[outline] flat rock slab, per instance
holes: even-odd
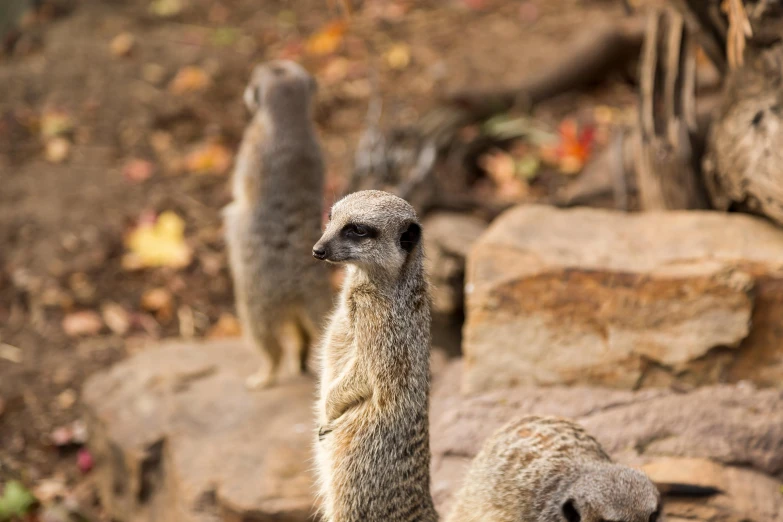
[[[746,215],[705,212],[653,212],[630,214],[598,209],[559,209],[535,205],[515,207],[500,216],[474,245],[469,256],[466,275],[466,320],[463,346],[466,363],[462,390],[472,393],[519,385],[594,385],[632,389],[647,387],[690,386],[750,380],[761,386],[781,386],[783,378],[783,232],[764,221]]]
[[[96,455],[100,496],[110,514],[123,521],[305,521],[313,515],[312,463],[308,455],[314,437],[312,413],[314,386],[310,380],[301,378],[266,391],[252,392],[245,388],[243,380],[260,366],[261,357],[238,341],[220,341],[201,344],[174,343],[142,352],[104,373],[93,376],[84,386],[83,399],[87,407],[92,447]]]
[[[113,518],[125,522],[280,521],[313,521],[314,494],[311,447],[315,437],[312,418],[314,385],[304,377],[265,391],[251,392],[244,387],[244,379],[255,370],[261,358],[239,341],[215,341],[203,343],[170,343],[142,352],[87,381],[82,392],[90,428],[90,446],[96,458],[95,474],[103,504]],[[578,419],[615,458],[635,466],[653,466],[650,473],[663,481],[713,485],[727,492],[706,502],[686,500],[671,503],[670,514],[693,521],[771,521],[783,513],[783,499],[778,490],[783,472],[783,391],[734,385],[710,387],[687,393],[658,389],[631,391],[588,388],[520,388],[464,398],[459,392],[462,362],[436,365],[431,414],[433,491],[440,513],[448,511],[452,493],[459,487],[464,471],[487,435],[512,418],[527,414],[554,414]]]

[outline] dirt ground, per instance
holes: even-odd
[[[235,152],[247,117],[240,95],[254,63],[281,56],[298,59],[315,73],[320,83],[317,118],[327,157],[331,196],[338,194],[350,169],[354,145],[363,125],[371,88],[370,69],[377,68],[387,112],[397,123],[410,123],[450,89],[509,86],[558,57],[578,30],[608,18],[623,16],[620,2],[589,0],[434,0],[430,1],[366,0],[353,14],[335,50],[319,54],[313,47],[332,45],[328,35],[318,43],[312,37],[343,16],[338,3],[321,0],[182,0],[74,0],[56,14],[29,19],[14,49],[0,57],[0,482],[17,477],[30,486],[55,476],[72,486],[82,480],[75,451],[53,447],[52,432],[80,418],[79,391],[84,378],[161,337],[225,335],[228,314],[233,314],[232,293],[221,234],[220,209],[229,201],[228,182],[230,169],[220,157],[202,169],[188,167],[188,154],[210,143],[222,154]],[[194,258],[185,269],[157,268],[132,271],[123,266],[124,236],[148,212],[173,211],[185,221],[185,238]],[[538,109],[538,114],[554,122],[567,114],[581,114],[599,104],[628,105],[628,87],[612,82],[591,93],[567,96]],[[59,133],[71,148],[60,158],[45,133],[50,114],[66,114],[70,123]],[[105,324],[66,334],[69,315],[94,311]],[[179,89],[171,86],[179,70],[194,65],[197,78]],[[153,289],[172,301],[157,307],[143,303],[143,295]],[[136,159],[153,168],[151,176],[134,176],[131,166]],[[114,39],[125,32],[133,38],[129,50]],[[167,4],[175,13],[161,15]]]

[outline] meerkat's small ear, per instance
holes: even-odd
[[[318,83],[314,76],[310,76],[309,78],[309,82],[310,92],[313,96],[317,94],[318,90]]]
[[[410,223],[407,227],[401,234],[399,241],[402,249],[410,253],[420,241],[421,237],[421,227],[416,223]]]
[[[575,505],[574,499],[569,499],[563,504],[562,508],[563,516],[567,522],[581,522],[581,516]]]

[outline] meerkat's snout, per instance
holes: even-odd
[[[315,245],[312,252],[313,257],[320,260],[325,260],[327,255],[327,250],[322,246],[318,246],[321,244],[320,243]]]
[[[335,233],[328,229],[313,248],[312,253],[314,258],[332,263],[340,263],[349,261],[354,259],[358,256],[357,248],[357,244],[366,234],[362,236],[357,236],[356,231],[349,227],[348,229],[343,228]]]

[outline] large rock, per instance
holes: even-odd
[[[437,346],[456,356],[461,354],[461,328],[464,321],[464,286],[466,258],[471,247],[486,229],[488,225],[482,220],[473,216],[451,212],[437,212],[427,216],[423,223],[425,250],[425,266],[431,283],[433,308],[432,337],[433,346]]]
[[[268,521],[303,522],[312,520],[314,497],[312,466],[312,383],[305,377],[265,391],[248,392],[243,379],[256,368],[260,357],[237,342],[224,341],[195,344],[170,343],[135,355],[109,371],[91,377],[82,391],[90,426],[90,445],[96,458],[96,480],[104,507],[113,518],[125,522],[263,522]],[[635,391],[583,388],[512,389],[466,398],[458,393],[461,363],[446,363],[437,357],[431,413],[433,492],[441,514],[449,510],[451,495],[459,487],[465,468],[490,433],[515,416],[536,413],[573,417],[586,426],[616,459],[633,465],[650,467],[650,473],[661,481],[713,486],[727,492],[708,501],[678,500],[669,511],[691,521],[773,521],[783,499],[776,489],[783,474],[783,390],[756,390],[750,386],[707,387],[687,394],[661,389]]]
[[[486,229],[487,225],[484,221],[474,216],[451,212],[438,212],[430,215],[423,221],[425,252],[425,265],[433,287],[433,311],[437,314],[461,316],[463,312],[465,264],[466,258],[472,246]]]
[[[467,298],[463,348],[466,360],[463,391],[476,392],[517,385],[597,385],[624,388],[703,384],[749,380],[763,386],[783,384],[783,236],[783,232],[762,220],[743,215],[702,212],[681,212],[629,214],[597,209],[560,210],[542,206],[519,206],[502,215],[474,246],[468,260],[466,290]]]
[[[783,496],[779,493],[783,474],[783,391],[774,389],[759,390],[749,385],[709,386],[687,393],[663,389],[631,391],[602,388],[521,388],[501,390],[472,397],[459,396],[460,363],[452,363],[436,384],[432,404],[433,495],[440,513],[447,513],[468,466],[488,436],[511,419],[526,414],[555,415],[573,418],[593,434],[615,460],[645,469],[656,482],[716,487],[724,493],[707,499],[667,499],[667,520],[685,520],[708,522],[762,522],[783,520]]]
[[[265,391],[251,392],[244,387],[244,379],[261,365],[261,357],[235,340],[199,344],[174,343],[140,353],[110,370],[89,379],[83,390],[83,399],[87,407],[91,446],[96,456],[97,485],[104,506],[114,518],[124,521],[167,522],[196,522],[222,520],[235,522],[306,521],[313,516],[312,464],[310,449],[313,439],[312,405],[314,388],[310,380],[302,378]]]

